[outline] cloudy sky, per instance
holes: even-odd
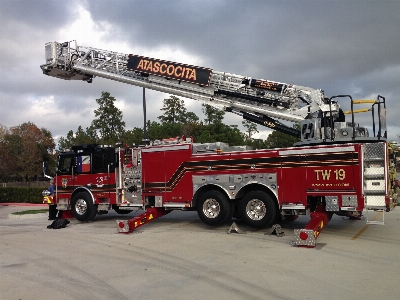
[[[101,96],[102,91],[107,91],[118,100],[116,104],[121,110],[128,129],[143,126],[142,88],[96,77],[91,84],[77,81],[66,81],[43,75],[39,66],[45,63],[44,44],[51,41],[61,42],[75,40],[80,45],[124,53],[130,53],[211,68],[218,71],[306,86],[324,90],[327,96],[349,94],[355,99],[375,99],[379,94],[386,98],[388,111],[387,118],[389,140],[397,140],[400,133],[400,0],[354,1],[326,1],[214,0],[193,1],[189,0],[83,1],[0,0],[0,125],[11,127],[30,121],[41,127],[48,128],[56,139],[67,134],[71,129],[75,132],[78,126],[88,127],[93,119],[97,104],[95,100]],[[170,95],[146,90],[148,119],[156,121],[161,112],[162,100]],[[187,110],[196,112],[202,119],[201,102],[185,99]],[[225,122],[230,125],[241,125],[241,117],[226,114]],[[360,124],[371,126],[372,117],[359,114],[355,118]],[[269,131],[259,126],[260,133],[255,137],[266,138]],[[341,106],[348,110],[348,101],[342,101]]]

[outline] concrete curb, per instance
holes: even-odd
[[[0,203],[0,206],[35,206],[39,207],[44,206],[48,206],[48,204],[41,204],[25,203]]]

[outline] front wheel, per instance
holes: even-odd
[[[79,192],[81,193],[78,193],[72,198],[71,203],[71,210],[75,218],[80,221],[89,221],[93,219],[96,215],[97,213],[97,207],[93,202],[91,198],[88,194],[84,192]]]
[[[197,204],[197,211],[200,218],[205,224],[212,226],[216,226],[226,222],[230,215],[231,211],[231,207],[227,198],[224,194],[218,191],[211,190],[206,192],[199,197]]]
[[[276,203],[267,193],[260,191],[253,191],[246,194],[240,202],[239,209],[240,214],[242,219],[248,224],[253,227],[259,228],[268,226],[272,224],[276,220],[277,216],[277,212]]]

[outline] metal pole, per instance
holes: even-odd
[[[145,87],[143,87],[143,112],[144,118],[143,133],[143,137],[142,141],[144,144],[148,144],[149,142],[149,140],[147,136],[146,115],[146,102],[145,91]]]

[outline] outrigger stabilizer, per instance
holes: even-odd
[[[299,246],[308,247],[312,248],[316,246],[316,240],[324,228],[331,218],[332,214],[325,211],[325,207],[321,205],[318,205],[316,211],[310,214],[310,220],[303,229],[294,229],[295,241],[291,244],[294,246]]]
[[[121,233],[131,233],[136,229],[150,222],[171,212],[171,210],[167,210],[164,208],[157,207],[153,207],[151,208],[147,208],[145,212],[139,215],[128,220],[116,220],[118,232]]]

